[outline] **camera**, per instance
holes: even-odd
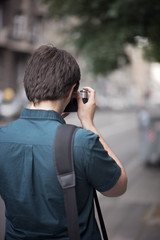
[[[69,103],[66,107],[64,111],[65,112],[77,112],[78,108],[78,105],[76,97],[73,97]],[[82,98],[82,100],[84,104],[87,103],[88,99],[88,91],[87,91],[83,89],[81,90],[80,91]]]
[[[88,91],[83,89],[81,90],[80,91],[82,98],[84,104],[88,102]]]

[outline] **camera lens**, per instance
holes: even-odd
[[[88,92],[87,91],[83,89],[83,90],[80,91],[82,97],[83,103],[86,103],[88,100]]]

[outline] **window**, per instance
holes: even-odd
[[[27,34],[27,17],[25,15],[21,14],[16,14],[18,15],[15,15],[13,22],[13,37],[17,39],[25,39]]]
[[[31,32],[32,41],[33,43],[37,42],[35,43],[39,43],[43,42],[43,24],[42,17],[38,16],[40,17],[35,18],[34,24],[32,25]]]

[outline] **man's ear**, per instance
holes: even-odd
[[[70,100],[72,96],[72,92],[73,94],[74,89],[77,84],[74,84],[69,91],[67,95],[67,98]]]

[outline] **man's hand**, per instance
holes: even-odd
[[[94,127],[93,121],[94,115],[96,108],[95,96],[95,92],[92,88],[88,87],[86,87],[82,88],[88,91],[88,102],[84,104],[82,100],[82,98],[80,92],[77,93],[78,109],[78,113],[77,113],[80,120],[83,128],[90,129],[93,125]]]

